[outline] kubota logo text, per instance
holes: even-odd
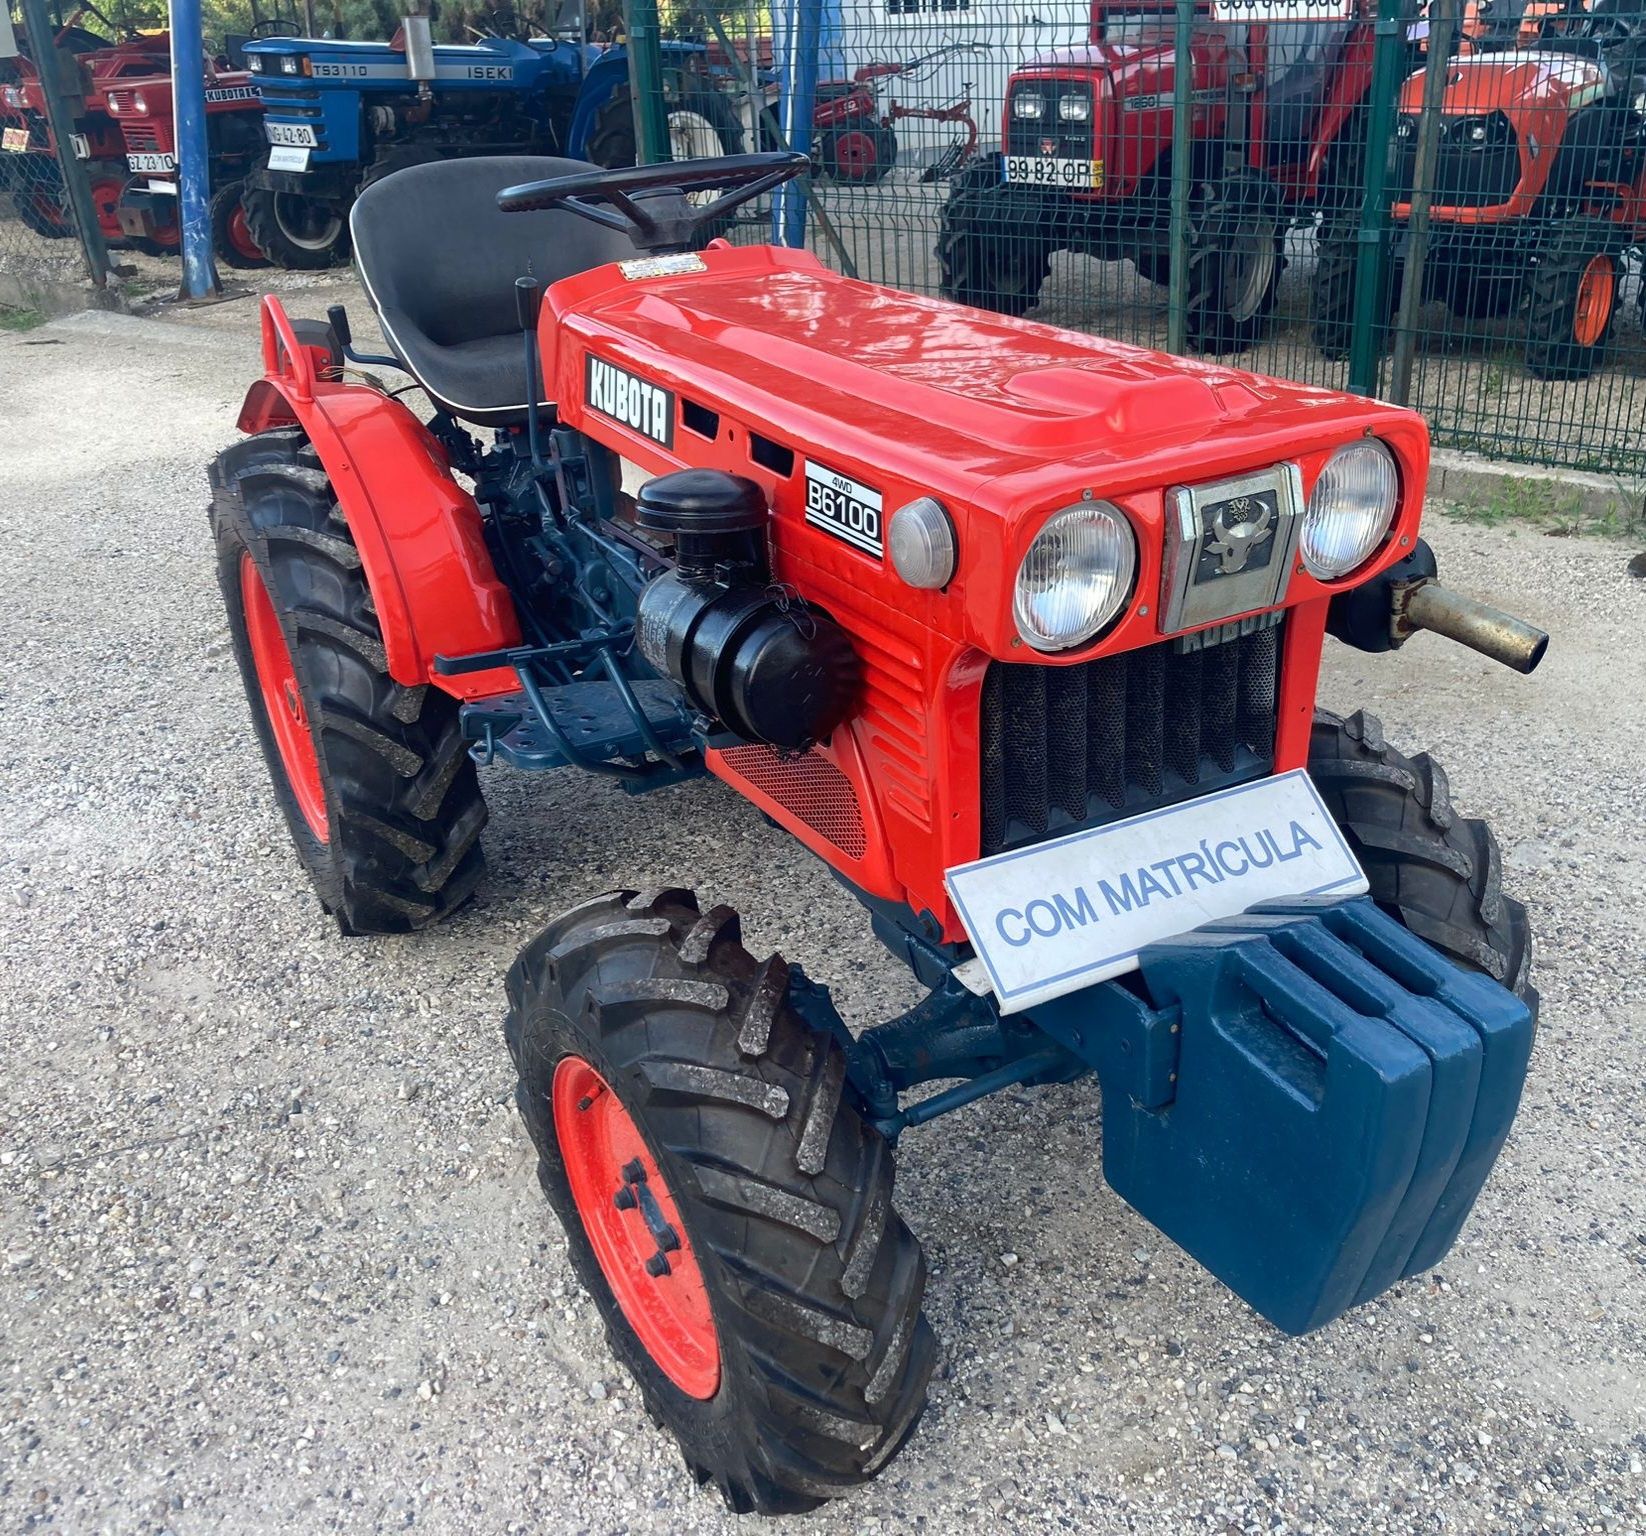
[[[674,407],[672,392],[632,374],[591,354],[587,354],[586,400],[591,409],[667,447],[672,446]]]

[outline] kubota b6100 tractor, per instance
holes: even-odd
[[[1536,46],[1512,46],[1452,60],[1442,102],[1423,295],[1470,319],[1501,319],[1525,311],[1527,371],[1552,381],[1582,379],[1603,364],[1622,297],[1626,254],[1646,240],[1646,0],[1597,0],[1542,17]],[[1315,280],[1317,337],[1327,351],[1345,352],[1352,317],[1354,253],[1352,229],[1323,232]],[[1396,229],[1404,237],[1419,143],[1423,82],[1417,75],[1404,88],[1397,127]],[[1406,241],[1399,238],[1383,307],[1388,313],[1397,298]],[[1520,6],[1510,5],[1503,20],[1513,30]]]
[[[1503,892],[1493,834],[1454,810],[1439,766],[1391,747],[1374,719],[1313,706],[1326,635],[1376,653],[1432,627],[1529,671],[1548,637],[1444,590],[1419,532],[1429,441],[1416,414],[843,279],[802,250],[693,244],[703,226],[804,168],[800,155],[762,154],[616,170],[523,156],[413,166],[366,189],[352,209],[353,249],[390,353],[361,354],[341,308],[317,324],[263,301],[264,368],[210,477],[218,572],[257,733],[300,859],[345,933],[409,931],[451,913],[480,881],[484,765],[593,772],[636,792],[710,773],[827,863],[930,994],[905,1014],[855,1036],[799,966],[746,951],[734,908],[670,887],[586,898],[527,943],[509,974],[506,1037],[542,1184],[616,1351],[699,1481],[713,1481],[735,1509],[802,1510],[875,1474],[911,1434],[935,1360],[919,1239],[892,1206],[892,1149],[901,1132],[1001,1088],[1098,1076],[1105,1176],[1125,1198],[1283,1330],[1311,1330],[1446,1253],[1506,1138],[1529,1062],[1535,1015],[1526,911]],[[434,407],[425,423],[399,394],[339,378],[348,360],[404,369]]]
[[[1008,85],[1000,150],[981,157],[953,183],[938,242],[943,295],[984,308],[1021,316],[1037,303],[1053,251],[1066,248],[1105,260],[1131,259],[1142,276],[1161,285],[1169,280],[1175,50],[1173,8],[1157,0],[1095,3],[1090,44],[1038,57],[1014,72]],[[1351,203],[1361,189],[1375,34],[1375,4],[1360,4],[1358,20],[1255,27],[1211,22],[1208,6],[1193,33],[1193,154],[1186,339],[1196,350],[1224,353],[1242,351],[1263,335],[1284,264],[1283,236],[1292,219]],[[1420,44],[1414,28],[1407,46],[1415,58]]]

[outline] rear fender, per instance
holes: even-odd
[[[518,679],[510,667],[454,677],[435,673],[436,655],[455,656],[519,644],[520,632],[512,598],[496,574],[482,535],[480,512],[474,500],[455,480],[443,447],[402,404],[365,385],[332,383],[318,377],[327,360],[322,350],[299,343],[279,301],[271,296],[263,300],[262,331],[265,374],[249,390],[237,424],[247,433],[292,423],[302,428],[319,456],[358,551],[382,631],[389,674],[406,687],[427,683],[465,700],[514,690]]]
[[[567,130],[566,153],[574,159],[586,159],[588,143],[593,134],[598,114],[619,87],[626,87],[628,80],[628,61],[625,49],[618,47],[609,50],[591,65],[584,76]]]

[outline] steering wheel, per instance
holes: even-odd
[[[296,37],[300,35],[299,25],[294,21],[283,18],[272,17],[256,20],[251,24],[250,35],[255,38],[282,36]]]
[[[651,252],[686,251],[697,229],[808,169],[808,157],[794,151],[756,153],[593,171],[527,183],[504,189],[496,198],[500,211],[513,213],[563,208],[595,223],[625,233],[640,250]],[[690,193],[716,190],[723,194],[699,206],[689,202]]]

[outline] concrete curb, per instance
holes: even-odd
[[[1628,522],[1646,515],[1646,486],[1637,480],[1573,470],[1505,463],[1453,450],[1436,449],[1432,455],[1427,490],[1429,498],[1472,507],[1498,507],[1513,513],[1582,514],[1593,517],[1610,515]]]

